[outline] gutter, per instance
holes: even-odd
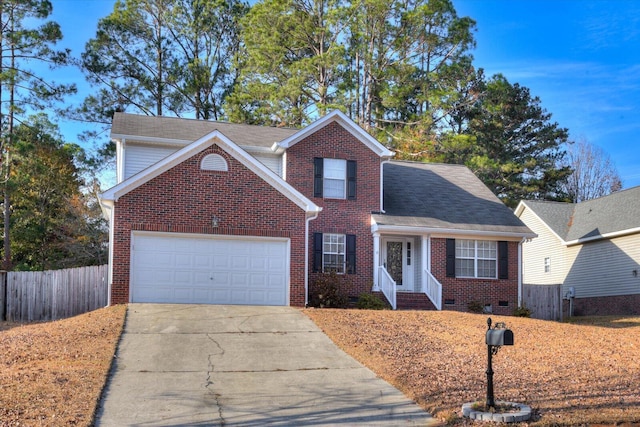
[[[307,217],[305,221],[305,249],[304,253],[305,259],[305,270],[304,268],[305,280],[304,285],[305,289],[305,293],[304,308],[308,307],[309,297],[309,249],[309,222],[317,218],[321,210],[321,209],[311,212],[312,213],[307,212]],[[288,287],[291,289],[291,286]]]
[[[108,288],[107,303],[107,307],[111,305],[112,286],[113,268],[113,247],[114,237],[113,214],[115,207],[114,202],[110,200],[106,200],[99,197],[100,204],[104,217],[108,220],[109,224],[109,234],[108,257],[107,282]]]
[[[523,301],[523,244],[528,239],[524,236],[518,244],[518,307],[522,307]]]

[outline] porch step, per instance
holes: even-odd
[[[436,310],[436,308],[427,296],[423,293],[416,293],[398,292],[396,295],[396,302],[398,310]]]

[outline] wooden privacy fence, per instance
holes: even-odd
[[[106,306],[108,301],[107,265],[38,272],[6,272],[6,281],[0,282],[6,286],[6,292],[0,292],[0,301],[6,294],[6,300],[1,304],[5,309],[6,320],[18,322],[45,321],[66,318]]]
[[[533,285],[523,284],[523,299],[524,305],[532,311],[532,318],[548,320],[562,321],[562,304],[561,285]]]

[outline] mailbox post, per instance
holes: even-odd
[[[506,328],[505,323],[497,323],[493,329],[491,328],[492,324],[491,318],[487,318],[487,324],[488,328],[486,334],[486,341],[488,352],[488,362],[486,374],[487,376],[487,387],[486,408],[495,408],[494,390],[493,381],[492,356],[497,353],[500,347],[504,345],[513,345],[514,341],[512,331]]]

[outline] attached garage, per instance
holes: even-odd
[[[260,305],[288,305],[290,239],[240,236],[203,235],[167,233],[133,232],[131,242],[131,276],[130,280],[131,302]]]

